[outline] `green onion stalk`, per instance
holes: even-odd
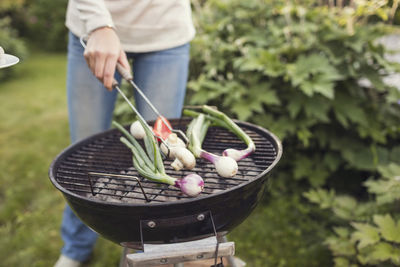
[[[206,135],[206,134],[211,122],[206,117],[204,114],[200,114],[194,118],[188,126],[187,132],[187,136],[189,140],[189,150],[191,150],[194,156],[198,158],[203,158],[213,163],[215,167],[218,174],[223,177],[232,177],[236,174],[238,170],[238,166],[236,161],[230,157],[224,156],[219,156],[209,152],[202,149],[202,144]]]
[[[120,141],[126,145],[132,151],[133,165],[140,174],[147,179],[157,182],[159,182],[174,186],[180,189],[182,193],[191,197],[194,197],[200,194],[204,188],[204,181],[200,176],[194,173],[189,174],[181,179],[174,178],[166,174],[159,147],[148,125],[143,125],[145,122],[140,121],[146,133],[144,140],[146,152],[134,137],[120,124],[114,121],[113,125],[122,132],[126,136],[120,138]]]
[[[251,138],[231,119],[224,113],[204,104],[201,109],[205,114],[198,112],[191,110],[185,109],[183,113],[184,115],[192,117],[197,117],[201,114],[203,114],[207,120],[208,120],[213,124],[211,125],[222,127],[227,129],[233,133],[243,141],[247,145],[247,149],[239,150],[232,148],[225,149],[222,154],[223,156],[227,156],[232,158],[236,161],[242,160],[247,157],[256,150],[255,144]]]

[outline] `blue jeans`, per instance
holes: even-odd
[[[117,94],[116,89],[109,93],[95,77],[88,67],[83,55],[84,50],[76,36],[70,33],[68,47],[67,88],[68,110],[69,114],[70,134],[72,143],[91,135],[108,129],[111,125],[112,115]],[[128,58],[134,59],[132,68],[135,83],[141,88],[157,109],[167,118],[180,118],[185,96],[189,59],[189,43],[175,48],[160,51],[145,53],[127,53]],[[67,204],[63,214],[61,233],[64,243],[61,253],[70,258],[83,262],[89,258],[98,235],[78,219]],[[135,91],[136,107],[147,121],[157,117]],[[116,74],[116,79],[120,82],[120,77]]]

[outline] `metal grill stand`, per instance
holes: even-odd
[[[144,253],[138,253],[128,254],[129,250],[125,247],[121,260],[120,267],[128,267],[155,266],[172,264],[176,267],[184,267],[184,262],[191,261],[198,261],[208,259],[213,259],[223,257],[232,257],[234,254],[234,242],[218,242],[216,236],[194,241],[170,244],[152,245],[148,244],[144,244]],[[233,259],[228,259],[230,267],[240,267],[235,265]],[[221,264],[215,265],[216,266],[224,266]]]
[[[128,250],[124,249],[124,254],[122,260],[126,262],[120,266],[125,267],[154,266],[174,264],[175,267],[184,267],[183,262],[192,261],[196,261],[208,259],[214,259],[213,267],[224,267],[221,257],[232,257],[234,254],[234,242],[228,242],[224,236],[217,233],[213,217],[211,212],[209,211],[194,216],[190,215],[175,218],[151,220],[141,220],[140,225],[141,246],[143,253],[128,254]],[[184,242],[180,242],[169,244],[146,244],[146,233],[153,232],[157,229],[179,224],[183,222],[190,222],[192,219],[203,224],[211,224],[214,236],[194,241]],[[222,261],[218,264],[219,257]],[[229,266],[236,267],[234,264]],[[201,224],[197,226],[201,227]]]

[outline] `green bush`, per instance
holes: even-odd
[[[335,266],[357,266],[359,265],[400,266],[400,216],[399,212],[400,188],[400,166],[392,163],[387,165],[381,166],[378,169],[381,174],[381,178],[377,180],[372,178],[368,179],[364,184],[371,196],[371,200],[362,202],[358,201],[351,195],[339,195],[333,190],[327,190],[321,189],[311,190],[304,194],[310,201],[319,205],[321,209],[329,209],[340,221],[333,229],[333,233],[326,240],[326,245],[328,245],[334,256]]]
[[[28,39],[30,43],[36,46],[37,48],[49,51],[65,51],[67,44],[67,29],[65,25],[65,17],[68,0],[60,0],[56,1],[50,0],[25,0],[24,6],[16,11],[14,17],[14,25],[24,37]]]
[[[355,24],[350,27],[339,23],[343,18],[326,7],[307,8],[298,4],[287,5],[287,1],[209,1],[199,12],[198,22],[201,30],[193,45],[191,80],[189,86],[192,91],[191,102],[195,104],[204,103],[215,104],[240,119],[252,121],[270,129],[285,141],[286,163],[292,171],[290,176],[298,180],[305,178],[314,186],[324,185],[327,179],[339,170],[374,171],[377,165],[399,159],[395,157],[400,147],[398,143],[399,132],[400,106],[396,103],[400,97],[399,90],[384,84],[381,77],[399,68],[384,59],[385,48],[374,41],[388,32],[388,27],[381,24]],[[367,88],[358,84],[361,78],[368,78],[373,85]]]
[[[192,45],[191,74],[189,86],[191,104],[201,104],[206,103],[217,106],[234,117],[256,123],[269,129],[283,140],[284,154],[273,191],[287,194],[299,190],[320,190],[324,187],[349,196],[362,202],[371,197],[371,193],[361,186],[367,177],[377,177],[378,167],[394,162],[400,163],[400,104],[400,91],[383,83],[382,78],[391,72],[399,71],[399,66],[384,59],[385,49],[377,40],[395,29],[385,24],[389,17],[390,8],[385,1],[355,1],[355,5],[341,8],[318,5],[319,1],[210,0],[205,2],[199,1],[194,4],[198,34]],[[327,225],[343,224],[343,219],[336,214],[326,220]],[[371,83],[367,86],[359,82],[366,77]],[[305,249],[310,244],[304,243]],[[349,217],[347,223],[351,226]]]
[[[13,29],[14,32],[18,32],[17,36],[20,38],[23,37],[28,44],[30,49],[38,50],[57,51],[65,51],[67,44],[67,29],[65,25],[65,17],[68,0],[55,1],[49,0],[2,0],[0,4],[0,17],[8,17],[8,27]]]
[[[312,267],[329,266],[331,261],[328,248],[323,245],[323,238],[329,234],[327,227],[328,222],[325,218],[326,214],[318,210],[318,207],[312,207],[297,193],[283,195],[269,196],[264,199],[264,205],[260,205],[249,217],[245,222],[233,230],[233,232],[228,237],[230,241],[234,241],[236,250],[235,254],[246,262],[248,266],[254,267],[277,266],[303,266]],[[318,220],[314,219],[318,216]]]

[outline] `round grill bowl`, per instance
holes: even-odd
[[[51,164],[49,171],[50,180],[57,189],[61,191],[67,202],[78,217],[89,227],[107,239],[124,246],[135,248],[140,248],[142,243],[170,243],[194,240],[213,235],[215,231],[222,235],[228,232],[245,220],[259,202],[264,192],[270,172],[280,159],[282,154],[282,147],[278,138],[264,128],[248,123],[237,121],[235,122],[251,136],[256,145],[256,151],[250,157],[238,162],[239,168],[238,174],[230,179],[222,178],[217,175],[212,165],[202,159],[197,159],[197,164],[195,169],[191,171],[176,172],[168,166],[171,161],[165,161],[166,170],[169,175],[180,178],[193,171],[202,176],[205,182],[205,191],[196,198],[190,198],[179,195],[175,198],[166,200],[161,197],[169,191],[174,191],[169,187],[155,183],[149,191],[148,186],[143,186],[147,196],[151,201],[145,202],[139,186],[134,187],[139,202],[131,203],[102,200],[92,196],[92,192],[99,193],[107,190],[97,188],[95,181],[88,177],[88,172],[96,172],[116,174],[125,174],[129,171],[133,173],[143,181],[133,168],[131,153],[119,140],[121,135],[118,130],[112,129],[89,137],[68,147],[57,156]],[[246,145],[227,130],[211,126],[203,143],[203,149],[220,155],[224,149],[229,148],[243,149]],[[175,129],[185,130],[189,120],[170,120]],[[154,194],[154,188],[160,191]]]

